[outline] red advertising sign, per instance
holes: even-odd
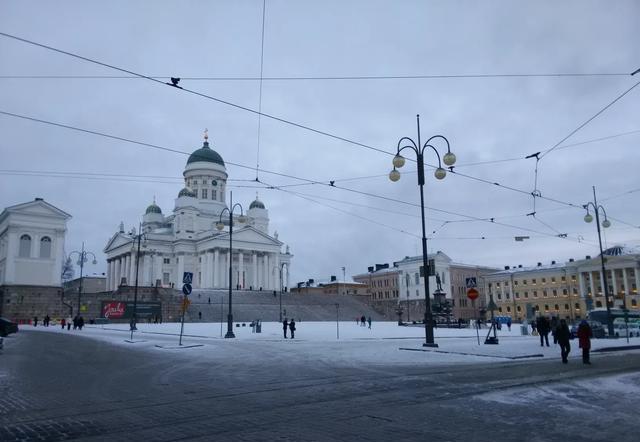
[[[469,288],[468,290],[467,288],[467,297],[473,301],[479,297],[479,293],[477,289],[473,288]]]
[[[109,319],[120,319],[124,316],[126,308],[126,303],[122,302],[104,302],[102,310],[102,317]]]

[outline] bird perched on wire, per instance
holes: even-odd
[[[174,87],[181,88],[178,84],[180,82],[180,78],[174,77],[170,77],[171,83],[166,83],[166,84]]]

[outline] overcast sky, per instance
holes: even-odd
[[[401,137],[417,138],[415,115],[421,114],[422,140],[439,133],[447,137],[460,165],[455,170],[472,178],[451,174],[439,182],[428,167],[425,191],[429,251],[441,250],[457,262],[499,266],[579,258],[598,253],[596,225],[583,223],[584,210],[539,198],[532,218],[536,160],[523,157],[552,147],[639,81],[639,75],[400,79],[369,80],[263,80],[262,112],[392,153]],[[421,253],[419,195],[414,161],[407,163],[397,184],[388,180],[392,156],[263,117],[258,140],[258,115],[143,79],[34,79],[0,78],[0,110],[179,150],[188,154],[202,145],[202,131],[208,127],[211,145],[227,161],[249,167],[227,166],[231,182],[234,195],[247,209],[257,190],[270,213],[270,227],[294,253],[291,282],[340,276],[366,272],[367,266]],[[320,1],[266,0],[263,77],[399,76],[489,74],[628,74],[640,67],[640,1]],[[187,77],[260,77],[263,1],[4,1],[0,3],[0,31],[147,75]],[[171,213],[188,156],[0,115],[0,207],[17,204],[40,197],[71,214],[66,243],[67,252],[85,247],[98,255],[99,264],[88,271],[106,271],[103,248],[122,220],[128,228],[137,225],[154,196],[165,214]],[[606,244],[639,245],[640,85],[564,142],[561,146],[602,138],[607,139],[554,150],[540,160],[537,187],[542,196],[578,205],[591,201],[594,184],[613,225],[606,232]],[[0,36],[0,76],[117,76],[123,73]],[[259,108],[259,80],[182,80],[180,86],[252,109]],[[334,179],[337,188],[319,184],[269,189],[254,181],[257,161],[261,169],[326,183]],[[306,182],[260,171],[259,180],[274,187]],[[46,176],[54,172],[127,175],[119,178],[91,175],[80,178]],[[434,152],[427,152],[426,163],[438,163]],[[520,159],[479,165],[464,164],[516,158]],[[522,192],[478,181],[474,178],[496,182]],[[531,237],[516,243],[515,236]]]

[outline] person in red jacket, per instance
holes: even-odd
[[[579,341],[579,346],[582,350],[582,354],[583,364],[590,364],[590,352],[591,344],[592,330],[590,326],[586,320],[582,320],[578,327],[577,334]]]

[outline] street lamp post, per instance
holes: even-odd
[[[447,148],[447,153],[443,156],[442,161],[447,166],[453,166],[456,161],[456,156],[451,152],[449,142],[444,136],[438,135],[432,136],[423,144],[421,143],[419,114],[417,117],[417,130],[418,138],[417,143],[408,137],[404,137],[399,140],[397,148],[397,152],[393,159],[393,169],[389,174],[390,181],[397,182],[400,178],[400,174],[397,169],[402,167],[405,163],[405,158],[399,154],[406,148],[413,150],[416,154],[417,158],[418,184],[420,189],[421,209],[422,233],[422,247],[425,289],[425,313],[424,318],[426,339],[423,346],[428,347],[435,347],[439,346],[434,342],[434,329],[431,308],[429,288],[429,280],[427,246],[425,222],[424,195],[423,187],[425,183],[424,166],[424,152],[427,148],[431,148],[435,153],[438,159],[438,165],[434,174],[437,179],[442,180],[446,175],[446,171],[442,166],[440,155],[437,149],[430,143],[437,139],[443,140],[446,144]]]
[[[602,205],[598,205],[596,195],[595,186],[593,186],[593,194],[594,198],[593,202],[589,202],[582,206],[587,210],[587,214],[584,217],[584,221],[588,223],[593,222],[593,217],[589,212],[589,207],[593,208],[595,215],[598,236],[601,264],[602,275],[601,282],[604,291],[607,314],[607,325],[609,337],[613,337],[614,335],[613,324],[609,302],[609,293],[605,267],[605,259],[603,253],[600,224],[601,226],[599,213],[601,210],[605,218],[602,222],[602,227],[606,228],[610,227],[611,223],[607,218],[606,211]]]
[[[87,255],[91,255],[93,258],[92,264],[95,265],[97,264],[97,260],[95,254],[89,251],[85,251],[84,243],[83,241],[81,251],[73,251],[68,255],[70,256],[75,253],[78,254],[78,259],[77,263],[80,267],[80,279],[78,292],[77,311],[76,315],[80,315],[81,304],[81,300],[83,285],[83,271],[84,263],[87,262]]]
[[[280,264],[279,274],[280,278],[280,285],[279,306],[279,322],[282,323],[282,300],[283,284],[284,286],[283,279],[283,269],[288,264],[284,262]]]
[[[229,260],[228,303],[227,328],[227,333],[225,334],[225,338],[235,338],[235,335],[233,331],[232,297],[232,252],[233,248],[232,246],[233,224],[234,223],[233,216],[233,212],[237,206],[240,210],[240,215],[237,222],[244,223],[245,219],[242,207],[239,203],[233,204],[232,193],[230,191],[230,203],[229,205],[230,209],[225,207],[220,214],[219,222],[216,224],[216,228],[221,231],[224,227],[222,220],[223,215],[227,212],[229,216]]]
[[[134,297],[134,303],[132,317],[130,323],[130,334],[131,332],[130,340],[133,340],[133,332],[137,330],[137,299],[139,279],[139,265],[141,246],[141,242],[144,237],[146,243],[146,235],[142,231],[141,225],[139,227],[139,231],[136,235],[135,228],[132,228],[130,234],[132,237],[132,242],[134,245],[137,241],[136,261],[135,272]]]

